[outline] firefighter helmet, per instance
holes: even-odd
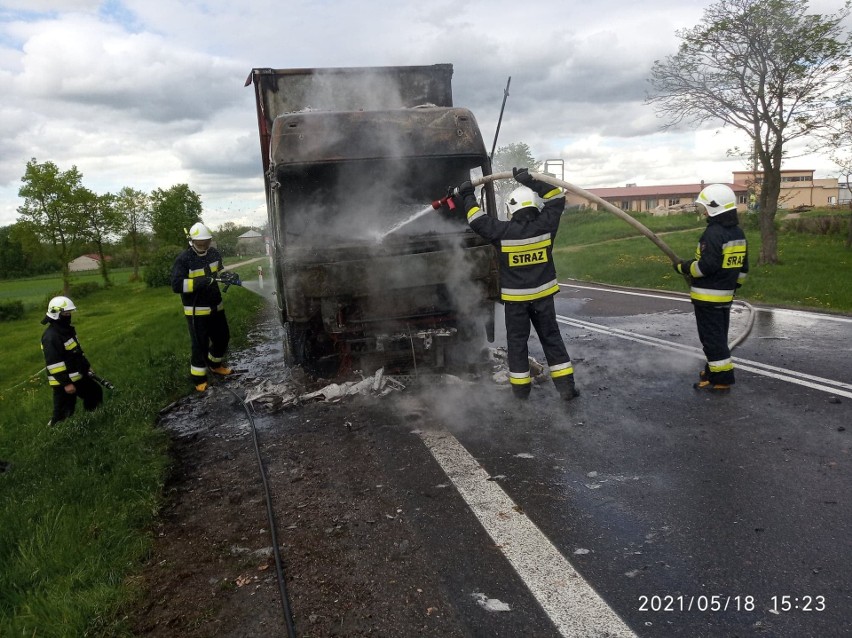
[[[526,186],[519,186],[511,192],[506,202],[506,209],[509,220],[520,210],[527,208],[533,208],[540,210],[542,205],[540,197],[531,189]]]
[[[709,216],[712,217],[731,210],[736,210],[737,205],[735,193],[730,187],[724,184],[712,184],[705,187],[698,196],[696,203],[702,205],[706,210]]]
[[[68,312],[76,310],[76,306],[70,298],[63,296],[56,296],[49,301],[46,316],[55,320],[59,318],[61,312]]]
[[[202,222],[198,222],[193,224],[189,231],[189,237],[190,241],[199,240],[208,240],[212,239],[212,233]]]

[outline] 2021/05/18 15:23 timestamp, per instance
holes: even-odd
[[[775,595],[770,598],[770,611],[777,613],[781,613],[794,611],[807,612],[820,612],[826,610],[826,600],[824,595],[806,595],[802,596],[784,595]]]
[[[760,605],[759,599],[752,595],[641,595],[639,599],[639,611],[646,612],[665,612],[684,611],[713,612],[740,611],[751,612],[756,611]],[[784,595],[774,595],[769,598],[768,610],[772,613],[778,614],[796,611],[801,612],[821,612],[827,609],[825,595],[806,595],[802,596]]]

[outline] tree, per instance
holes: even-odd
[[[842,179],[841,184],[845,183],[846,190],[852,188],[852,97],[847,97],[838,103],[834,116],[830,118],[832,125],[820,137],[820,141],[828,148],[831,160],[838,166]],[[850,217],[845,245],[848,248],[852,248],[852,199],[848,203],[850,210]]]
[[[121,217],[120,230],[124,231],[131,248],[131,255],[133,270],[131,280],[136,282],[139,278],[139,254],[142,237],[146,229],[150,227],[151,216],[150,199],[146,193],[127,187],[123,187],[116,196],[115,203],[115,209]]]
[[[759,223],[762,243],[759,263],[778,263],[775,221],[781,184],[781,165],[786,146],[794,140],[812,135],[828,125],[828,115],[850,80],[852,41],[841,25],[850,12],[849,0],[839,12],[828,15],[809,15],[807,0],[722,0],[705,10],[704,18],[697,27],[676,32],[682,42],[677,53],[654,63],[650,80],[653,90],[648,99],[669,122],[666,128],[688,121],[699,123],[718,121],[736,128],[748,138],[762,172],[759,196]]]
[[[75,166],[62,173],[52,161],[39,164],[34,157],[28,162],[22,180],[24,184],[19,190],[19,195],[25,202],[17,209],[21,216],[17,222],[52,247],[54,255],[61,264],[61,270],[63,285],[63,294],[68,295],[70,288],[70,275],[68,263],[86,233],[86,222],[75,199],[75,194],[82,188],[81,184],[82,176]]]
[[[542,162],[535,160],[528,145],[524,143],[513,143],[498,148],[495,152],[492,164],[492,171],[497,172],[511,171],[514,167],[521,168],[525,167],[534,172],[539,172]],[[494,182],[495,194],[498,207],[502,207],[502,203],[511,191],[518,185],[510,180],[499,180]]]
[[[0,227],[0,279],[11,279],[23,277],[30,274],[29,269],[28,258],[25,252],[22,242],[14,234],[15,225],[10,226]]]
[[[94,245],[99,257],[99,269],[106,288],[112,285],[109,279],[107,261],[104,246],[109,236],[115,234],[121,227],[121,217],[115,206],[115,196],[109,193],[99,196],[87,189],[81,187],[75,191],[74,197],[80,209],[80,213],[86,221],[86,228],[82,236]]]
[[[157,189],[151,193],[151,226],[156,237],[164,244],[172,245],[182,243],[186,237],[188,229],[195,223],[201,219],[202,207],[200,196],[189,188],[188,184],[178,184],[166,190]]]
[[[237,255],[239,251],[239,244],[238,240],[239,236],[252,229],[248,226],[239,226],[232,222],[225,222],[217,228],[214,234],[217,248],[223,255],[229,257]]]

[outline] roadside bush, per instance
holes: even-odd
[[[72,299],[81,298],[85,297],[98,291],[103,287],[96,282],[82,282],[80,283],[75,283],[70,286],[69,294]]]
[[[11,301],[0,302],[0,322],[19,319],[23,316],[25,309],[22,301],[18,300],[9,300]]]
[[[148,287],[155,287],[170,286],[171,271],[175,258],[184,249],[175,245],[161,247],[150,258],[144,269],[143,278]]]
[[[787,231],[810,234],[829,235],[845,233],[847,229],[847,221],[840,216],[803,217],[786,220],[782,223],[782,229]]]

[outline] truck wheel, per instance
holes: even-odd
[[[283,325],[283,351],[285,363],[290,366],[302,365],[304,361],[304,355],[305,329],[304,325],[293,322],[285,322]]]
[[[285,322],[283,346],[285,363],[291,366],[301,366],[309,372],[317,376],[328,378],[333,377],[338,372],[340,361],[324,331],[316,331],[310,323],[294,322]]]

